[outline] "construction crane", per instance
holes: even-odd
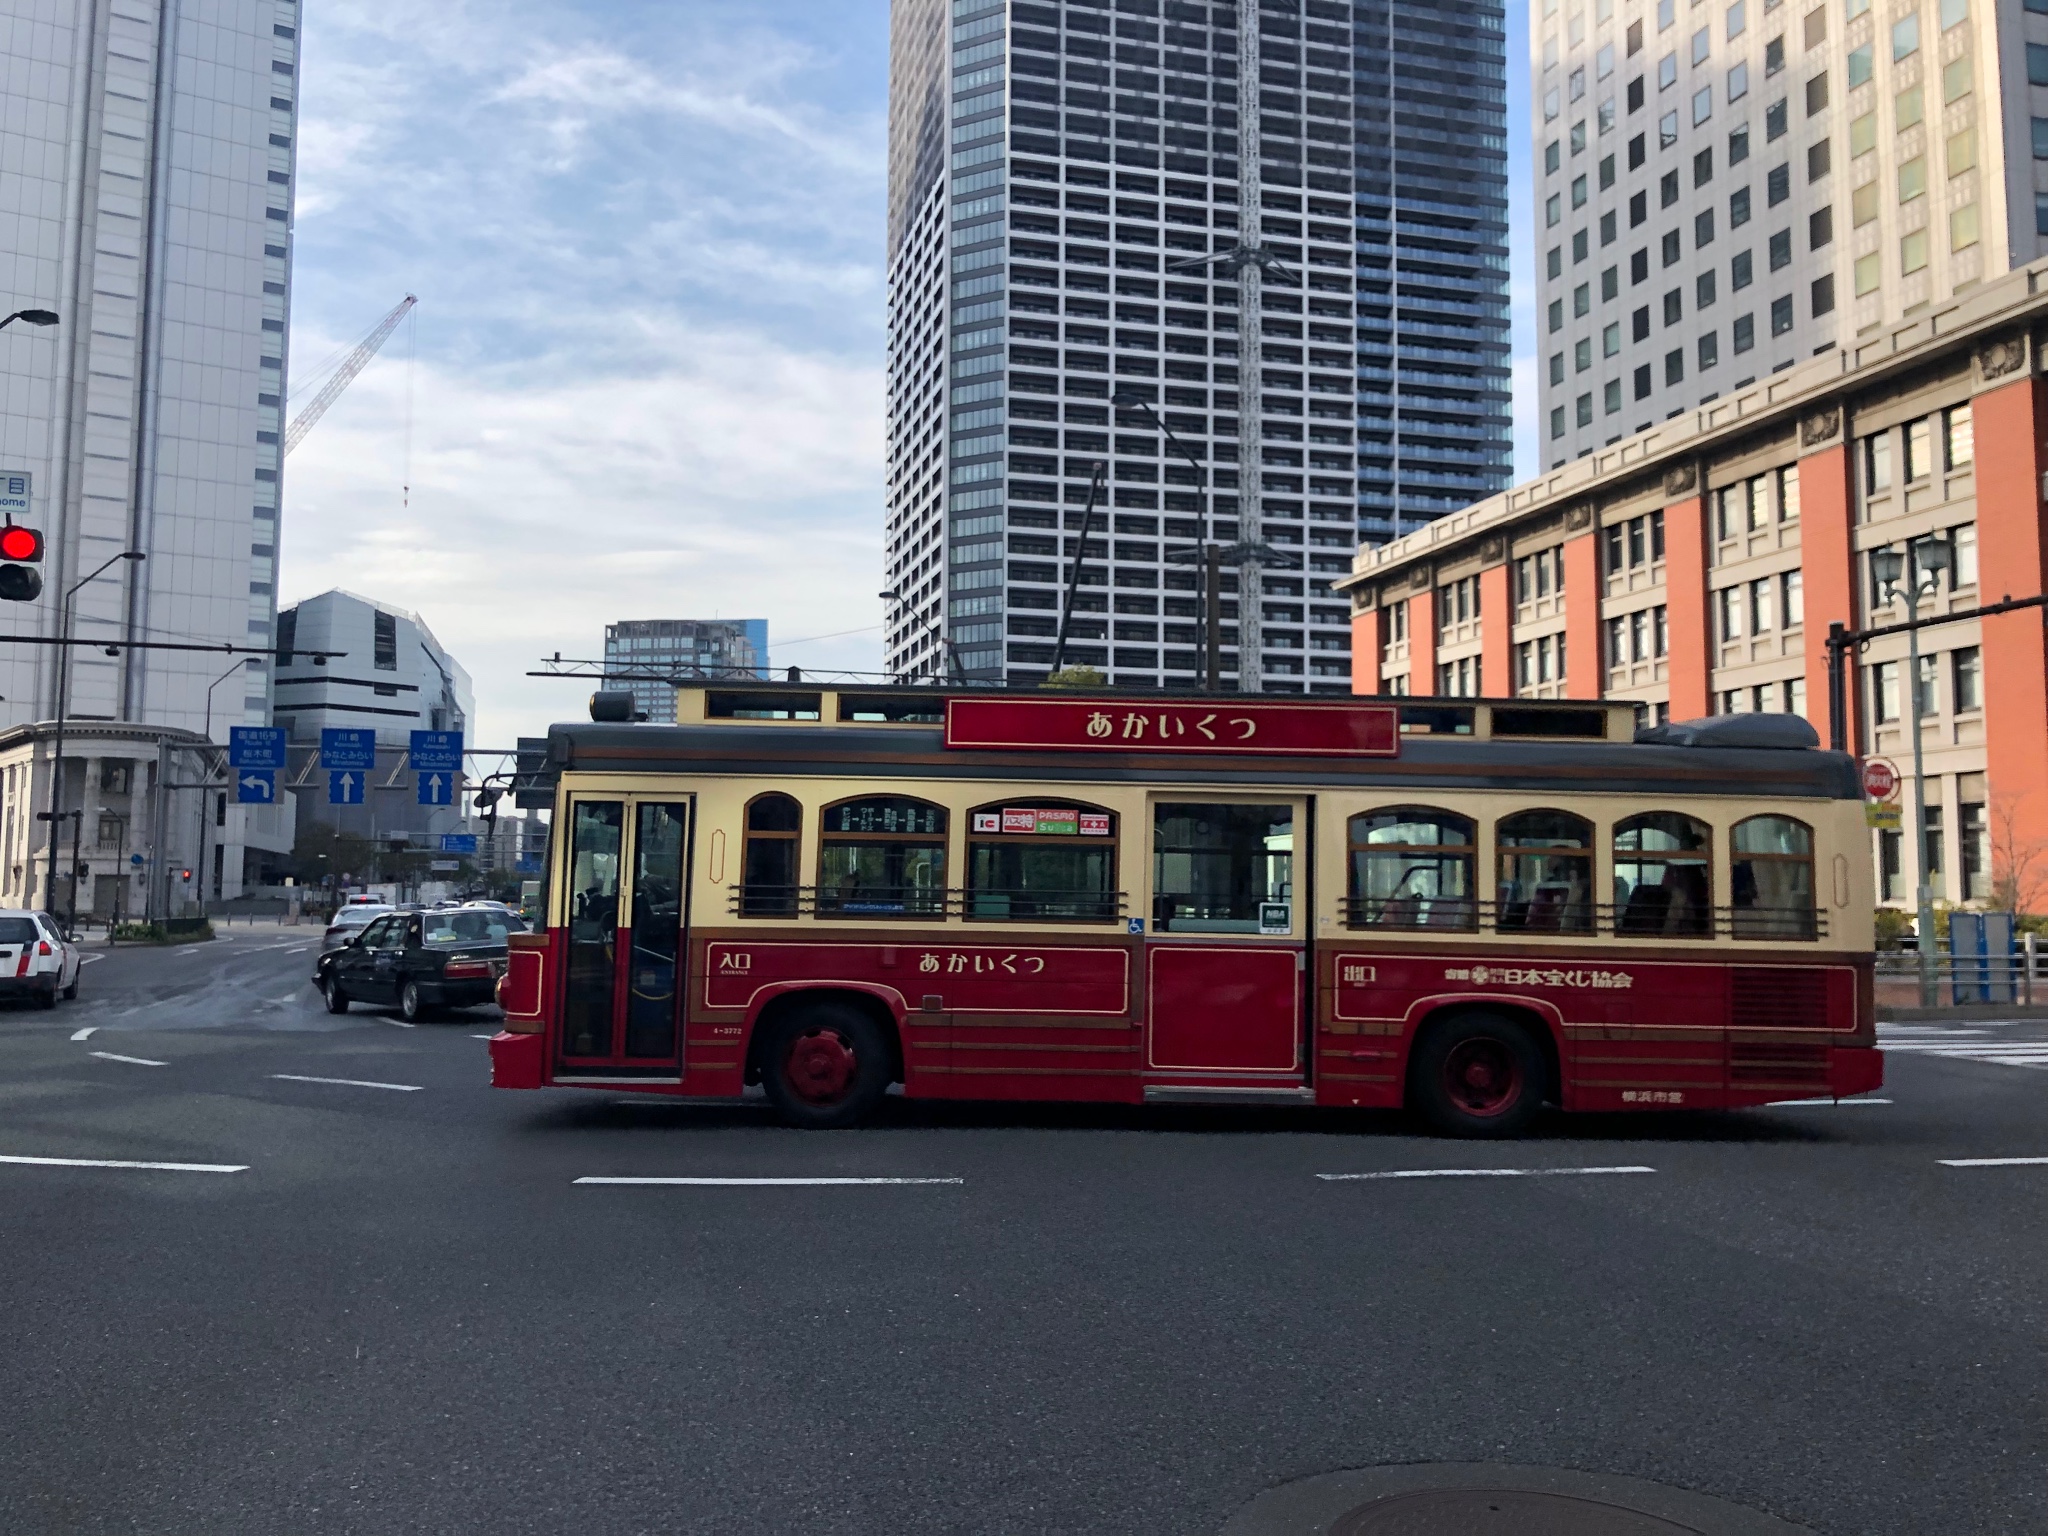
[[[314,398],[289,425],[283,441],[283,454],[289,454],[375,356],[383,344],[416,304],[416,296],[408,294],[347,356]]]

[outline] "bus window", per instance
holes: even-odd
[[[1708,936],[1711,932],[1711,828],[1679,813],[1651,812],[1625,819],[1615,827],[1613,883],[1617,934],[1624,936]]]
[[[1038,800],[1025,805],[1010,804],[982,807],[970,812],[967,916],[971,919],[1054,919],[1108,921],[1120,916],[1123,898],[1116,888],[1117,820],[1113,813],[1075,802]]]
[[[947,813],[942,807],[905,797],[883,796],[840,802],[823,811],[816,908],[821,915],[885,917],[940,917],[944,914]]]
[[[801,806],[791,796],[768,792],[749,801],[745,809],[739,912],[742,916],[794,916],[797,910],[799,881],[798,864]]]
[[[1256,933],[1291,928],[1293,809],[1287,805],[1167,804],[1155,807],[1154,929],[1163,933]]]
[[[1497,926],[1500,931],[1588,933],[1592,931],[1592,824],[1578,817],[1555,811],[1529,811],[1505,818],[1496,825],[1499,866]]]
[[[1349,820],[1350,872],[1349,924],[1353,927],[1440,928],[1470,930],[1476,927],[1477,908],[1474,899],[1475,824],[1467,818],[1425,807],[1398,807],[1369,811]]]
[[[1732,931],[1734,938],[1817,938],[1817,915],[1815,911],[1811,829],[1788,816],[1756,816],[1735,824],[1731,835]]]

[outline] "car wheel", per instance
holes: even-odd
[[[402,985],[399,996],[399,1012],[402,1019],[410,1023],[417,1023],[424,1017],[427,1011],[417,982],[409,980]]]
[[[327,1012],[331,1014],[344,1014],[349,1011],[350,1000],[339,984],[338,980],[330,976],[324,985],[323,992]]]
[[[58,991],[54,979],[48,990],[37,992],[36,997],[37,1006],[44,1009],[54,1009],[58,999]]]
[[[761,1044],[762,1079],[765,1092],[785,1122],[803,1128],[839,1128],[853,1125],[867,1117],[888,1090],[892,1058],[882,1031],[868,1015],[846,1005],[825,1003],[788,1014],[771,1024]]]
[[[1522,1134],[1537,1115],[1545,1098],[1548,1075],[1543,1054],[1529,1032],[1504,1016],[1474,1009],[1431,1022],[1417,1039],[1410,1059],[1409,1102],[1446,1135],[1470,1138],[1506,1138]]]
[[[79,992],[79,978],[75,976],[71,983],[62,989],[62,995],[65,1000],[76,1000]]]

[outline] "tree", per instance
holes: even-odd
[[[1105,674],[1098,669],[1088,665],[1072,665],[1050,674],[1040,686],[1051,689],[1081,689],[1100,688],[1106,686],[1108,680]]]
[[[2018,813],[2025,794],[2008,799],[1995,800],[1991,808],[1992,908],[2022,915],[2033,913],[2048,892],[2048,841],[2023,833]]]

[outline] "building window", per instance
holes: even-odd
[[[1770,271],[1777,271],[1789,265],[1792,258],[1791,236],[1789,230],[1782,230],[1770,236],[1768,243],[1768,258]]]
[[[1633,377],[1633,397],[1639,400],[1647,398],[1652,392],[1652,381],[1651,370],[1648,365],[1641,365],[1635,371]]]
[[[1808,80],[1805,87],[1806,115],[1811,118],[1826,110],[1829,103],[1829,83],[1827,71],[1823,71]]]
[[[1765,118],[1767,144],[1788,132],[1788,103],[1783,97],[1767,106]]]
[[[1962,894],[1965,900],[1985,900],[1991,897],[1991,861],[1987,806],[1981,801],[1964,801],[1959,804],[1959,848],[1961,864]]]
[[[1896,661],[1875,663],[1870,669],[1872,713],[1874,721],[1879,724],[1896,723],[1900,717],[1899,679],[1901,664]]]
[[[1816,318],[1832,312],[1835,306],[1835,281],[1833,273],[1828,273],[1814,280],[1810,289],[1811,314]]]
[[[1716,366],[1718,362],[1718,338],[1716,332],[1707,332],[1699,337],[1697,343],[1697,365],[1700,370],[1705,370]]]
[[[1789,198],[1789,164],[1782,164],[1771,169],[1767,174],[1767,205],[1775,206]]]
[[[1788,629],[1803,626],[1803,573],[1798,569],[1780,574],[1779,583],[1783,626]]]
[[[1771,335],[1776,336],[1788,333],[1793,327],[1792,299],[1788,296],[1773,301],[1771,307]]]
[[[378,670],[397,670],[397,655],[396,616],[376,610],[373,614],[373,667]]]
[[[1750,350],[1754,344],[1754,325],[1753,316],[1744,315],[1736,318],[1731,328],[1732,334],[1733,350],[1739,354]]]
[[[1981,650],[1977,647],[1965,647],[1951,653],[1951,686],[1955,710],[1959,713],[1982,708]]]
[[[1746,250],[1736,254],[1731,260],[1730,267],[1732,288],[1738,291],[1750,285],[1753,280],[1753,260],[1752,253]]]
[[[1942,412],[1945,467],[1951,472],[1971,467],[1973,463],[1974,445],[1973,422],[1970,405],[1964,404],[1948,408]]]
[[[1664,373],[1666,386],[1670,386],[1683,382],[1685,371],[1684,349],[1674,349],[1666,354],[1664,361]]]
[[[1928,263],[1928,242],[1926,232],[1922,230],[1908,233],[1900,241],[1902,274],[1910,274],[1924,269]]]

